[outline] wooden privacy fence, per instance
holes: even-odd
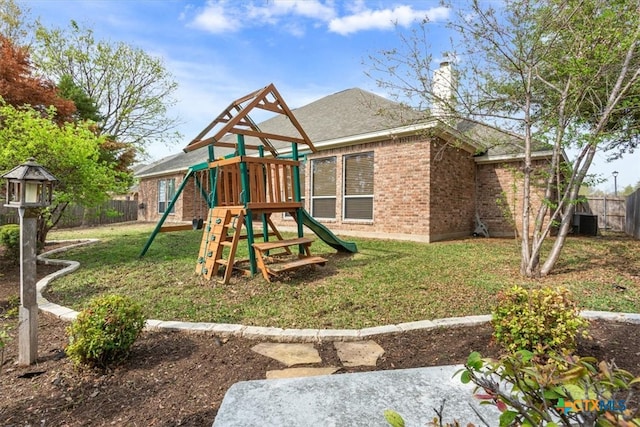
[[[138,202],[130,200],[110,200],[100,207],[86,209],[80,206],[74,205],[67,206],[56,228],[67,228],[83,226],[93,226],[117,223],[137,220],[138,206]],[[0,205],[0,225],[19,222],[17,209],[13,208],[8,208]]]
[[[626,210],[625,233],[637,239],[640,239],[640,188],[626,198]]]
[[[599,197],[586,197],[587,201],[579,203],[576,207],[576,213],[587,213],[598,216],[598,229],[609,231],[623,232],[625,229],[626,205],[625,197],[603,196]]]

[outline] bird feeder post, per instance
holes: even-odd
[[[6,207],[18,208],[20,222],[20,296],[19,319],[19,351],[18,364],[23,365],[30,365],[36,362],[38,342],[37,337],[38,320],[37,318],[38,310],[36,292],[37,223],[38,209],[46,207],[51,204],[53,192],[53,186],[57,179],[31,157],[27,162],[16,167],[2,176],[6,181]]]

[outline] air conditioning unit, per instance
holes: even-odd
[[[598,216],[596,215],[585,213],[575,213],[573,217],[573,233],[575,234],[593,236],[597,236],[598,232]]]

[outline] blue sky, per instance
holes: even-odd
[[[149,54],[163,58],[165,65],[179,85],[176,95],[178,103],[171,113],[183,121],[179,129],[185,141],[172,147],[151,143],[148,151],[153,160],[178,152],[219,114],[231,101],[273,82],[289,106],[295,108],[341,90],[357,87],[383,95],[372,80],[366,76],[368,56],[399,45],[398,35],[393,22],[403,29],[411,29],[428,15],[432,27],[430,43],[434,47],[442,44],[445,51],[448,37],[443,24],[452,12],[440,6],[438,0],[350,0],[252,0],[18,0],[47,27],[67,27],[71,19],[93,29],[97,38],[124,42],[143,49]],[[618,189],[640,181],[640,150],[614,163],[605,163],[605,154],[599,154],[591,170],[610,180],[599,187],[613,192],[612,171],[618,170]]]

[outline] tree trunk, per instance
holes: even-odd
[[[49,231],[57,225],[68,205],[68,202],[57,204],[47,209],[42,209],[38,215],[37,222],[37,246],[40,251],[44,247],[47,237]]]
[[[557,236],[553,243],[552,248],[543,265],[541,270],[541,274],[543,277],[549,274],[552,269],[559,258],[567,237],[572,220],[572,218],[575,206],[570,204],[564,216]]]

